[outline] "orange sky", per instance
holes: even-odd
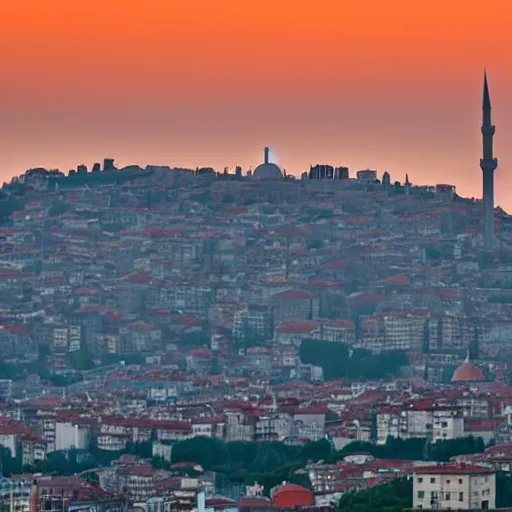
[[[496,201],[512,211],[512,143],[512,59],[512,0],[356,0],[255,0],[248,2],[229,0],[4,0],[0,1],[0,178],[5,180],[33,166],[57,167],[65,171],[83,162],[89,165],[111,155],[120,164],[212,165],[220,170],[236,163],[246,168],[260,164],[263,145],[269,145],[277,162],[289,172],[298,175],[312,163],[348,164],[352,172],[368,167],[390,172],[393,179],[403,180],[406,171],[413,183],[451,182],[462,195],[481,196],[480,146],[482,69],[487,66],[496,128],[495,146],[500,165],[496,173]]]

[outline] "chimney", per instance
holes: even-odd
[[[264,149],[264,163],[267,164],[269,163],[269,149],[270,148],[266,147]]]

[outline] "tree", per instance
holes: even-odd
[[[496,508],[508,508],[512,507],[512,475],[502,472],[498,472],[496,476]]]
[[[21,450],[17,450],[15,457],[12,457],[11,450],[5,447],[0,447],[0,453],[1,473],[4,477],[8,477],[13,474],[17,474],[22,472]]]
[[[311,249],[319,249],[323,247],[323,241],[320,239],[308,239],[306,243],[306,246],[308,250]]]
[[[8,199],[0,200],[0,220],[8,217],[15,211],[23,210],[23,203],[15,199],[10,198]]]
[[[333,380],[346,378],[351,379],[377,380],[399,375],[402,366],[406,366],[409,362],[404,351],[391,351],[373,355],[369,350],[357,349],[350,354],[348,346],[340,343],[318,340],[304,339],[301,345],[300,354],[302,362],[322,367],[324,371],[324,379]]]
[[[297,458],[304,460],[308,460],[317,461],[322,460],[327,461],[331,456],[333,452],[333,448],[331,443],[326,439],[320,439],[322,440],[310,442],[304,445],[297,454]]]
[[[50,216],[56,216],[61,215],[67,212],[72,208],[69,204],[62,201],[58,201],[54,203],[53,203],[48,212]]]
[[[370,454],[377,458],[386,459],[421,460],[428,460],[441,462],[445,462],[458,455],[478,453],[482,453],[485,449],[485,445],[482,438],[467,437],[450,440],[446,440],[429,443],[426,438],[399,439],[389,436],[384,445],[375,445],[369,442],[355,441],[350,443],[341,450],[332,454],[330,461],[335,462],[352,453],[365,452]]]
[[[217,467],[221,467],[229,463],[229,453],[224,443],[217,439],[200,436],[175,443],[172,450],[171,455],[173,463],[180,462],[191,462],[198,463],[206,469],[212,469]]]
[[[347,365],[349,358],[349,351],[347,346],[341,343],[335,343],[327,341],[306,339],[302,341],[300,349],[300,358],[303,363],[312,364],[323,368],[325,380],[334,380],[344,378],[347,372]]]
[[[375,511],[384,512],[402,512],[412,507],[412,480],[405,478],[400,478],[385,484],[381,484],[376,486],[359,492],[355,491],[349,492],[343,495],[340,500],[337,508],[339,512],[371,512]]]
[[[69,357],[69,361],[75,370],[81,371],[88,370],[94,368],[94,364],[88,352],[86,345],[82,343],[79,351],[70,353]]]

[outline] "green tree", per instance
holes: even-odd
[[[320,239],[309,239],[306,241],[306,245],[307,249],[319,249],[323,247],[323,241]]]
[[[347,346],[341,343],[335,343],[326,341],[306,339],[302,341],[300,349],[300,357],[302,362],[308,364],[312,364],[323,368],[325,380],[334,380],[344,378],[347,372],[347,366],[349,358],[349,351]]]
[[[16,211],[23,210],[23,203],[13,198],[6,199],[0,200],[0,220],[9,217],[12,213]]]
[[[450,440],[438,441],[434,443],[427,443],[427,438],[398,439],[390,436],[384,445],[376,445],[368,442],[356,441],[350,443],[341,450],[332,454],[330,461],[335,462],[352,453],[366,452],[377,458],[386,459],[421,460],[428,460],[442,462],[446,462],[452,457],[465,454],[482,453],[485,449],[485,445],[482,438],[467,437]]]
[[[224,466],[229,463],[229,453],[224,443],[218,439],[200,436],[173,444],[172,455],[172,463],[181,462],[193,462],[201,465],[206,469],[211,469]]]
[[[498,472],[496,476],[496,508],[508,508],[512,507],[512,475],[502,472]]]
[[[69,204],[62,201],[57,201],[53,203],[48,212],[50,216],[56,216],[61,215],[67,212],[72,208]]]
[[[339,512],[402,512],[412,507],[412,480],[405,478],[396,479],[389,483],[383,484],[358,492],[355,491],[344,494],[341,498],[337,508]]]
[[[2,476],[8,477],[14,474],[22,473],[21,450],[18,449],[15,457],[13,457],[9,448],[4,447],[0,447],[0,457]]]
[[[350,354],[349,347],[343,344],[320,340],[304,339],[301,344],[300,355],[302,362],[322,367],[324,371],[324,378],[328,380],[345,379],[343,378],[353,379],[376,380],[399,375],[402,367],[409,363],[404,351],[393,351],[374,354],[367,350],[357,349]]]
[[[90,356],[86,344],[82,343],[79,351],[70,353],[69,357],[69,361],[72,367],[76,370],[80,371],[89,370],[94,368],[94,364]]]
[[[329,460],[333,453],[333,448],[331,443],[326,439],[321,440],[307,443],[301,448],[297,455],[298,458],[302,460],[308,460],[317,461],[322,460],[326,461]]]

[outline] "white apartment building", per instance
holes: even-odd
[[[437,407],[433,404],[416,403],[381,407],[376,416],[377,438],[377,444],[385,444],[388,437],[392,437],[404,439],[417,438],[427,438],[433,441],[453,439],[464,437],[464,418],[460,407]]]
[[[81,326],[75,325],[68,325],[70,326],[56,327],[53,330],[53,350],[57,353],[76,352],[80,350],[81,342]]]
[[[493,469],[471,465],[457,464],[441,464],[443,465],[416,467],[413,474],[413,509],[442,510],[480,510],[495,509],[496,503],[496,473]]]
[[[255,432],[254,434],[255,440],[264,441],[282,441],[286,438],[295,434],[295,424],[291,415],[286,413],[273,413],[275,414],[260,415],[255,425]]]
[[[362,317],[362,347],[377,353],[384,351],[405,350],[415,350],[422,351],[425,338],[425,329],[428,317],[425,312],[420,311],[415,313],[393,312],[389,312]]]
[[[462,411],[454,409],[441,409],[434,411],[433,417],[433,433],[432,438],[433,442],[464,437],[464,419],[462,413]]]
[[[67,450],[74,448],[81,450],[86,450],[89,446],[91,434],[91,428],[88,424],[70,420],[57,420],[55,424],[55,450]]]

